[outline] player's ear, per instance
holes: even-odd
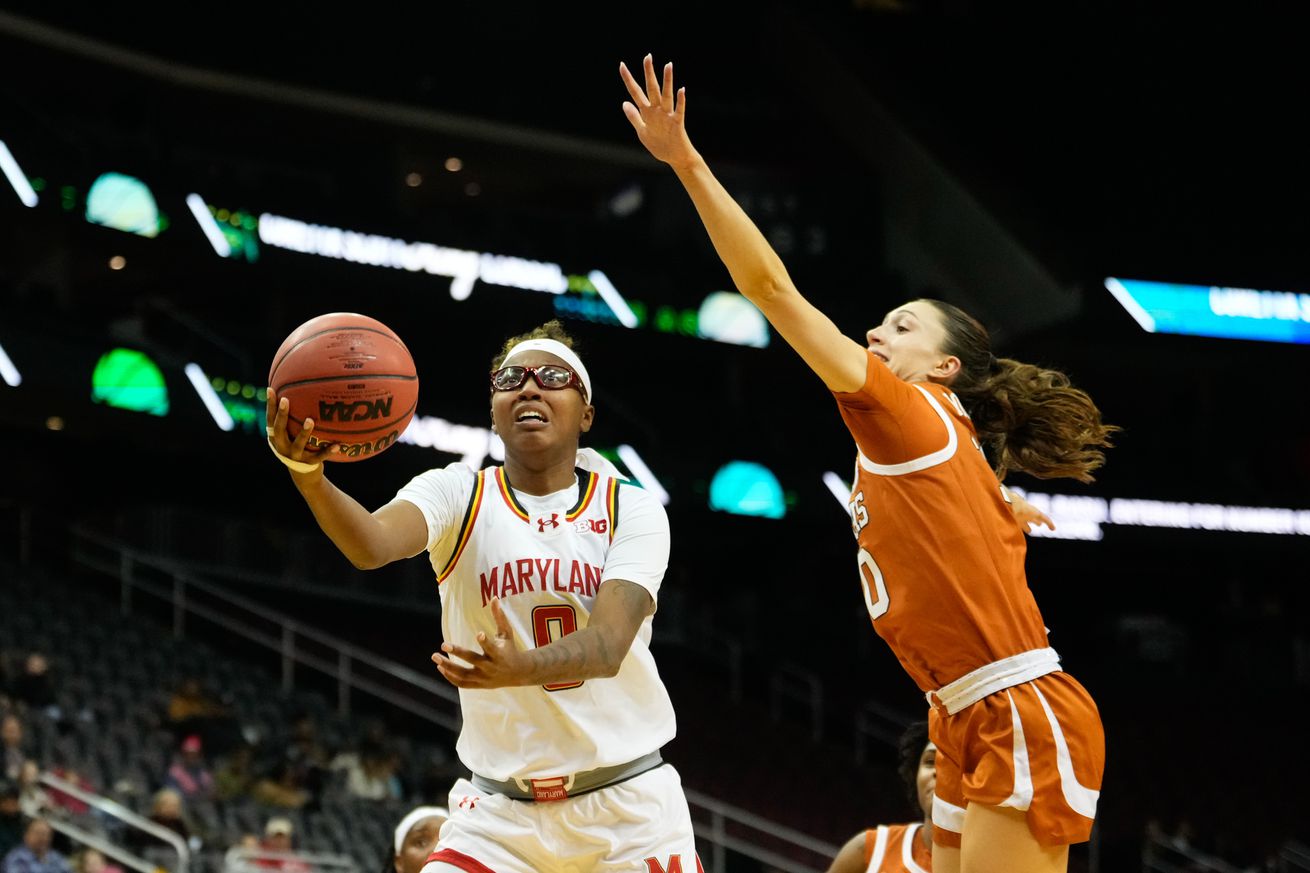
[[[586,407],[583,413],[580,424],[580,429],[582,433],[588,432],[591,428],[594,421],[595,407],[589,404]]]
[[[962,363],[958,357],[954,355],[948,355],[937,364],[933,371],[933,375],[944,381],[948,381],[953,379],[962,371]]]

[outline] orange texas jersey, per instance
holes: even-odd
[[[883,825],[867,830],[865,835],[864,862],[867,873],[931,873],[931,851],[917,835],[923,823]]]
[[[904,383],[882,361],[869,353],[865,385],[856,392],[835,394],[842,415],[857,445],[856,479],[849,508],[859,547],[859,571],[872,623],[921,690],[933,691],[990,662],[1048,645],[1043,621],[1025,578],[1025,537],[977,441],[973,425],[954,393],[935,383]]]

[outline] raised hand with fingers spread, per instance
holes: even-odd
[[[619,64],[620,75],[633,100],[623,102],[623,111],[637,133],[640,141],[654,157],[676,168],[694,163],[699,157],[692,146],[685,130],[686,101],[685,88],[674,90],[672,61],[665,64],[662,83],[657,79],[652,56],[648,54],[643,61],[645,88],[638,84],[624,63]]]

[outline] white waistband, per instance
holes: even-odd
[[[990,663],[974,670],[934,692],[927,692],[925,696],[931,706],[944,708],[948,714],[953,715],[991,694],[1060,670],[1059,655],[1054,649],[1049,647],[1025,652]]]

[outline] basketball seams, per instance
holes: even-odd
[[[416,382],[418,378],[416,375],[394,374],[380,374],[364,372],[358,372],[352,374],[318,377],[289,382],[279,386],[275,385],[271,386],[279,397],[286,390],[307,385],[338,381],[349,381],[360,382],[378,380],[398,380]]]
[[[288,356],[299,347],[321,336],[335,332],[361,331],[374,333],[387,338],[395,342],[412,358],[408,348],[400,338],[388,329],[381,329],[363,325],[348,327],[336,326],[320,330],[299,340],[276,359],[270,373],[270,384],[274,381],[277,372]]]

